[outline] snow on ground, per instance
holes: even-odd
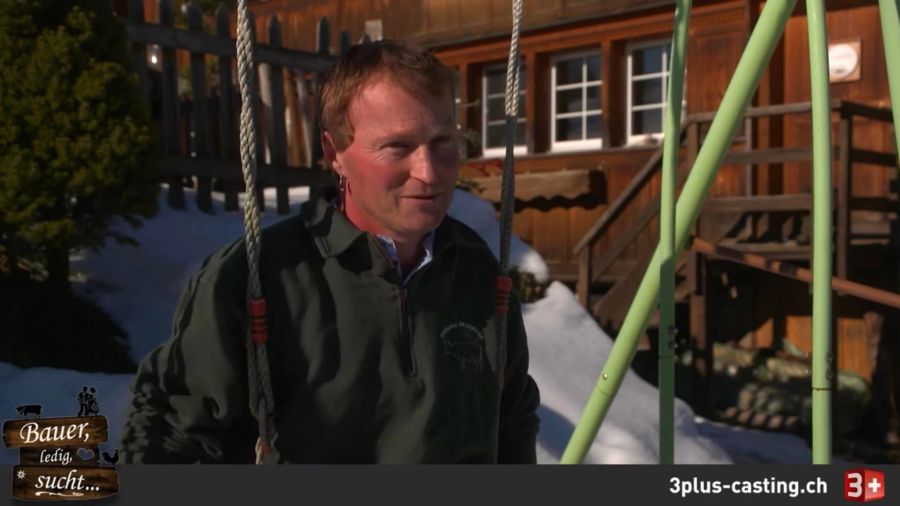
[[[82,293],[91,297],[111,315],[128,334],[131,357],[137,362],[166,338],[171,330],[171,321],[183,287],[189,278],[209,254],[241,237],[244,233],[243,212],[225,212],[221,193],[214,195],[214,215],[196,210],[194,194],[190,189],[185,192],[186,208],[182,210],[171,209],[166,203],[166,188],[164,184],[159,197],[159,214],[136,231],[125,225],[123,232],[136,238],[140,244],[139,248],[110,242],[99,254],[84,253],[72,256],[72,271],[82,273],[90,273],[89,282],[75,285]],[[267,212],[262,217],[262,225],[267,226],[287,218],[274,212],[276,204],[274,189],[268,189],[265,194]],[[299,212],[300,204],[308,198],[308,188],[298,188],[290,190],[291,216]]]
[[[196,210],[192,192],[186,192],[187,209],[174,211],[165,204],[165,191],[160,194],[160,213],[137,231],[128,230],[141,244],[140,248],[111,244],[98,253],[73,256],[73,271],[83,273],[84,280],[76,288],[95,299],[128,332],[132,358],[138,360],[168,337],[172,315],[184,283],[206,256],[243,234],[242,214],[222,211],[222,201],[216,201],[217,212],[209,215]],[[580,306],[571,291],[562,284],[552,283],[544,299],[523,307],[531,357],[531,373],[541,389],[542,403],[538,453],[540,463],[557,463],[613,343]],[[132,376],[89,373],[47,368],[22,369],[0,362],[0,419],[13,418],[17,404],[38,403],[44,406],[43,416],[71,416],[77,413],[76,395],[83,385],[96,386],[102,413],[109,419],[111,448],[117,444],[131,395],[128,386]],[[710,423],[695,417],[688,406],[679,400],[676,405],[676,463],[776,462],[810,462],[809,451],[804,442],[793,436],[737,429]],[[657,459],[658,390],[629,371],[587,458],[588,463],[655,463]],[[457,191],[450,213],[480,233],[496,253],[498,249],[497,223],[490,204],[468,193]],[[547,266],[534,250],[513,236],[510,262],[540,279],[548,279]],[[295,214],[308,194],[303,190],[291,190],[291,214]],[[0,448],[0,465],[18,462],[18,451]],[[263,215],[264,226],[286,218],[271,211]],[[266,192],[267,209],[274,209],[274,192]]]
[[[548,289],[546,297],[526,307],[524,315],[532,360],[531,373],[540,387],[543,400],[541,408],[542,434],[540,444],[541,460],[545,462],[558,461],[594,385],[612,345],[612,341],[577,302],[573,293],[562,284],[555,282]],[[585,462],[590,463],[649,463],[658,461],[658,390],[629,370]],[[691,408],[677,399],[675,414],[677,440],[675,458],[678,463],[727,463],[731,460],[720,448],[697,433]]]

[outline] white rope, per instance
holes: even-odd
[[[244,213],[245,239],[249,272],[248,276],[247,303],[249,308],[250,301],[263,298],[259,275],[259,264],[261,252],[260,223],[256,193],[257,150],[252,91],[254,74],[254,59],[251,21],[248,12],[247,0],[239,0],[237,16],[237,51],[238,73],[241,97],[240,134],[240,148],[241,166],[245,183],[245,197]],[[250,408],[258,420],[260,437],[255,447],[257,465],[262,463],[273,448],[274,433],[274,398],[272,390],[266,344],[254,342],[251,336],[251,329],[249,324],[246,344],[249,386]]]

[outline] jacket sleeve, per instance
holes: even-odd
[[[518,298],[514,292],[511,300],[507,333],[507,359],[504,389],[502,393],[498,463],[505,464],[536,464],[536,440],[539,424],[539,420],[536,411],[540,404],[539,390],[535,382],[528,373],[529,357],[526,334]]]
[[[252,418],[249,414],[244,343],[244,282],[236,275],[241,269],[234,269],[226,276],[219,260],[224,252],[210,258],[184,289],[174,317],[172,337],[166,343],[149,354],[142,360],[131,386],[134,396],[128,412],[121,443],[124,463],[140,463],[251,462],[254,436]]]

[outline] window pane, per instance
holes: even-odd
[[[518,102],[518,111],[517,118],[524,119],[526,116],[525,110],[526,104],[525,105],[526,96],[525,98],[524,88],[520,88],[520,92]],[[520,81],[520,85],[524,86],[524,80]],[[505,104],[504,106],[504,116],[505,114]]]
[[[564,118],[556,120],[556,141],[577,140],[582,140],[582,117],[576,117],[574,118]]]
[[[650,80],[633,81],[633,96],[632,101],[633,105],[650,104],[659,103],[663,102],[662,89],[662,79],[648,79]]]
[[[576,58],[576,59],[560,61],[556,63],[556,76],[557,84],[568,84],[582,82],[582,58]]]
[[[526,145],[526,126],[524,120],[518,120],[516,128],[516,138],[515,145]]]
[[[499,69],[492,69],[486,73],[487,77],[487,90],[488,94],[505,93],[505,70]]]
[[[634,51],[633,56],[633,75],[662,72],[662,62],[663,46],[653,46]]]
[[[494,98],[488,98],[488,121],[492,121],[503,120],[505,117],[505,97],[496,97]]]
[[[576,88],[557,92],[556,113],[558,114],[570,112],[578,112],[582,111],[582,88]]]
[[[601,109],[600,96],[600,86],[589,86],[586,90],[586,110],[597,110]]]
[[[651,133],[658,133],[662,132],[662,108],[638,111],[632,112],[632,135],[637,135]]]
[[[501,66],[493,66],[484,72],[487,79],[487,92],[490,94],[494,94],[505,93],[506,83],[506,74],[507,66],[505,63]],[[519,85],[520,91],[525,89],[525,72],[526,72],[524,63],[520,63],[519,70]]]
[[[601,79],[601,59],[599,55],[594,56],[586,57],[587,72],[587,81],[596,81]]]
[[[486,143],[485,148],[505,148],[505,122],[504,124],[492,125],[488,126],[488,137]],[[517,122],[516,131],[516,136],[515,145],[525,145],[526,141],[526,126],[524,121],[521,120]]]
[[[504,135],[504,125],[494,125],[488,126],[487,134],[487,140],[485,148],[504,147],[503,133]]]
[[[586,137],[591,139],[602,138],[603,134],[603,124],[601,115],[591,115],[586,118],[587,128],[587,133]]]

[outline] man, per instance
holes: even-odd
[[[471,230],[446,215],[459,169],[451,71],[426,51],[386,40],[353,48],[331,70],[320,95],[323,146],[326,160],[338,176],[340,192],[334,201],[314,195],[298,215],[264,231],[259,275],[268,307],[269,338],[267,347],[275,399],[276,451],[284,463],[489,463],[534,463],[539,398],[536,386],[527,373],[528,353],[519,305],[515,297],[508,312],[508,347],[499,351],[495,329],[497,263],[483,241]],[[144,359],[132,386],[135,395],[121,444],[126,462],[252,462],[257,427],[249,409],[245,349],[247,260],[242,240],[211,255],[188,285],[177,310],[172,339]],[[502,388],[497,363],[501,352],[507,355]]]

